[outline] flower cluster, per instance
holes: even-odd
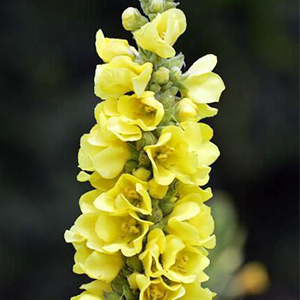
[[[103,100],[95,107],[95,124],[90,131],[81,138],[78,159],[80,171],[77,178],[81,182],[89,182],[93,188],[79,199],[81,214],[70,229],[65,232],[65,240],[76,248],[73,271],[78,274],[85,274],[95,281],[82,286],[83,292],[71,300],[210,300],[215,294],[200,285],[208,279],[203,270],[209,265],[208,250],[215,246],[214,223],[210,209],[205,203],[212,195],[210,188],[199,188],[209,182],[210,165],[219,157],[219,150],[211,141],[213,130],[200,120],[216,115],[218,110],[208,105],[218,101],[225,87],[221,78],[212,72],[217,62],[215,55],[206,55],[195,62],[187,71],[183,73],[184,56],[175,52],[173,45],[186,28],[186,17],[172,0],[140,0],[144,15],[131,6],[122,13],[123,28],[132,32],[138,48],[131,47],[126,40],[105,37],[100,29],[96,35],[96,50],[103,62],[96,67],[94,85],[95,94]]]

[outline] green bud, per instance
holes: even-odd
[[[166,217],[164,218],[162,218],[159,223],[155,224],[149,227],[151,228],[149,229],[150,231],[156,228],[164,229],[168,222],[168,218]]]
[[[123,287],[126,285],[128,285],[128,283],[126,279],[126,278],[121,275],[121,271],[116,278],[111,282],[111,285],[114,291],[120,294],[124,293],[123,292]]]
[[[163,105],[165,109],[166,110],[170,108],[174,105],[174,102],[175,98],[169,90],[165,90],[167,91],[164,91],[161,95],[160,99],[158,99]]]
[[[180,68],[176,67],[174,67],[171,69],[170,76],[171,81],[176,82],[180,80],[182,74]]]
[[[125,165],[125,172],[128,173],[132,173],[133,170],[138,166],[138,162],[134,160],[128,160]]]
[[[162,220],[163,216],[162,210],[158,207],[155,207],[154,209],[153,207],[151,220],[153,223],[158,223]]]
[[[169,82],[165,84],[161,87],[162,91],[165,91],[171,88],[173,84],[173,83],[174,82],[170,81]]]
[[[166,2],[168,3],[165,3],[165,10],[171,9],[172,8],[176,8],[177,7],[179,3],[170,2]]]
[[[139,165],[142,166],[149,166],[150,164],[151,163],[149,158],[148,157],[148,156],[145,151],[141,151],[140,153],[139,160]]]
[[[166,84],[169,80],[169,76],[170,70],[164,67],[160,67],[154,74],[154,81],[159,84],[162,85]]]
[[[179,54],[174,57],[167,60],[166,61],[164,64],[167,68],[172,69],[174,67],[178,67],[180,70],[184,65],[184,55],[181,53]]]
[[[173,201],[167,200],[162,200],[160,203],[160,207],[162,211],[164,216],[168,215],[169,214],[173,211],[175,204]]]
[[[136,256],[132,257],[127,258],[126,262],[127,266],[133,270],[134,271],[138,271],[136,272],[141,273],[143,270],[143,266],[141,260]]]
[[[129,7],[123,12],[122,17],[122,23],[124,28],[128,31],[134,31],[138,29],[144,25],[149,21],[146,20],[148,19],[141,15],[141,14],[138,9],[131,7]]]
[[[176,96],[179,90],[178,87],[177,87],[173,85],[174,86],[170,87],[169,92],[170,90],[170,93],[174,96]]]
[[[149,90],[155,92],[153,93],[158,93],[159,92],[161,88],[159,84],[155,83],[152,83],[151,85],[150,83]]]
[[[119,300],[121,299],[121,295],[115,292],[105,292],[104,290],[103,295],[105,300]]]
[[[162,13],[164,10],[164,1],[162,0],[150,0],[149,7],[150,12],[155,13]]]
[[[145,141],[145,145],[151,145],[156,144],[157,140],[155,136],[150,132],[145,132],[143,135],[143,137]]]
[[[136,300],[136,298],[133,293],[131,289],[127,286],[126,285],[123,289],[123,295],[125,296],[126,300]]]

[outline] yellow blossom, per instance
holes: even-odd
[[[71,300],[104,300],[104,297],[102,296],[104,291],[106,291],[108,292],[112,290],[110,286],[110,284],[108,284],[99,280],[95,280],[87,284],[81,285],[80,289],[85,290],[84,292],[77,296],[71,298]]]
[[[65,232],[65,239],[68,243],[72,243],[76,251],[74,258],[75,263],[73,267],[74,273],[81,274],[87,274],[90,278],[95,279],[101,280],[107,282],[111,282],[117,275],[122,267],[124,263],[120,253],[115,253],[111,254],[100,251],[94,251],[96,250],[88,247],[86,236],[82,235],[82,228],[75,224],[71,229]]]
[[[127,56],[115,56],[108,64],[97,65],[94,81],[95,85],[94,89],[97,96],[103,99],[114,98],[118,98],[127,93],[133,91],[137,96],[141,96],[145,90],[148,83],[150,79],[153,67],[151,63],[146,63],[142,65],[138,65],[137,63],[133,62],[131,58]]]
[[[180,299],[185,294],[185,290],[181,284],[168,285],[160,278],[155,279],[151,280],[144,275],[136,273],[133,273],[128,279],[131,288],[140,290],[139,300],[171,300]]]
[[[95,42],[97,52],[100,58],[105,62],[110,62],[114,57],[119,56],[128,56],[132,59],[136,58],[135,57],[136,50],[132,47],[130,47],[127,40],[122,39],[106,38],[103,33],[101,29],[99,29],[96,34],[96,44]]]
[[[81,146],[78,154],[78,158],[79,166],[83,171],[96,172],[100,175],[98,179],[99,181],[101,178],[111,180],[118,176],[123,169],[126,162],[130,158],[130,153],[128,149],[126,144],[116,138],[116,136],[114,140],[107,135],[103,135],[103,130],[98,124],[94,126],[89,134],[84,134],[81,139],[80,146]],[[83,179],[82,177],[78,179]]]
[[[142,220],[134,213],[126,214],[120,216],[102,211],[84,214],[77,219],[74,226],[77,232],[87,240],[87,246],[92,249],[102,252],[111,253],[116,253],[121,249],[122,254],[129,257],[141,252],[143,239],[146,234],[147,234],[149,227],[153,223]]]
[[[209,165],[213,163],[219,155],[218,149],[210,140],[212,136],[212,131],[208,125],[195,123],[195,122],[181,123],[181,128],[174,126],[168,126],[164,128],[156,145],[145,146],[145,150],[152,163],[154,178],[160,185],[168,185],[176,178],[186,184],[204,185],[208,182],[210,169]]]
[[[162,230],[158,228],[157,228],[153,230],[148,234],[146,247],[144,252],[139,255],[139,258],[142,262],[145,270],[145,274],[149,277],[158,277],[162,275],[163,275],[163,268],[160,259],[161,254],[165,251],[166,243],[166,239],[164,234]]]
[[[218,110],[209,106],[206,104],[200,103],[196,103],[189,99],[189,98],[185,98],[181,100],[180,100],[177,105],[176,118],[179,122],[194,121],[198,121],[204,118],[209,117],[215,116],[217,114]]]
[[[189,98],[195,102],[204,104],[209,103],[218,102],[221,94],[225,87],[225,86],[220,76],[212,72],[217,63],[217,59],[215,55],[209,54],[197,60],[183,76],[182,80],[180,82],[182,95]]]
[[[139,97],[136,95],[127,96],[127,95],[122,96],[118,101],[118,112],[119,110],[121,120],[126,123],[132,125],[138,125],[142,130],[146,131],[150,131],[155,129],[162,119],[164,114],[164,110],[163,106],[160,102],[156,100],[154,96],[154,92],[146,91]]]
[[[146,24],[140,29],[134,32],[134,36],[139,46],[156,54],[163,58],[169,58],[175,56],[176,52],[172,46],[174,45],[180,35],[185,31],[186,27],[186,19],[184,13],[178,9],[174,8],[166,11],[161,14],[157,14],[156,18],[152,21]]]
[[[128,174],[123,174],[112,189],[102,194],[94,201],[94,205],[98,208],[103,211],[109,212],[117,214],[121,214],[133,212],[141,213],[145,215],[150,215],[152,210],[151,205],[151,200],[147,190],[148,190],[148,183],[140,180],[132,175]]]
[[[210,249],[215,247],[215,236],[213,235],[214,227],[214,223],[213,219],[211,215],[211,208],[202,203],[203,200],[201,196],[193,193],[184,197],[177,202],[174,209],[169,216],[168,220],[167,229],[168,233],[172,234],[176,236],[181,239],[188,245],[203,246]]]
[[[103,128],[101,134],[108,137],[106,139],[114,140],[116,138],[122,141],[136,141],[142,139],[142,130],[147,131],[154,130],[163,118],[164,112],[163,105],[154,98],[154,93],[150,91],[146,91],[139,98],[134,94],[130,96],[126,95],[123,96],[118,99],[110,98],[105,101],[98,104],[95,110],[95,114],[100,128]]]
[[[74,257],[75,263],[73,269],[74,273],[81,274],[87,274],[90,278],[95,279],[101,280],[107,282],[111,282],[117,275],[122,267],[124,263],[122,257],[120,253],[112,254],[108,254],[92,250],[88,248],[83,244],[76,246],[76,252]]]
[[[203,250],[193,247],[186,245],[182,240],[177,237],[169,234],[166,238],[166,246],[164,251],[162,255],[162,262],[164,271],[164,275],[172,281],[179,282],[187,283],[191,283],[198,280],[198,282],[207,280],[207,276],[202,272],[209,264],[209,260],[207,257],[207,252]]]

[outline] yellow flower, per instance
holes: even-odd
[[[181,284],[168,285],[160,278],[154,279],[156,280],[151,280],[144,275],[136,273],[133,273],[128,279],[131,288],[140,290],[139,300],[171,300],[180,299],[185,294],[185,290]]]
[[[96,33],[96,44],[95,42],[97,52],[100,58],[105,62],[110,62],[114,57],[119,56],[128,56],[133,60],[135,57],[136,50],[132,47],[130,47],[127,40],[121,39],[108,38],[104,37],[104,35],[101,29]]]
[[[127,56],[117,56],[112,59],[108,64],[97,65],[94,81],[95,85],[94,89],[97,96],[103,99],[114,98],[118,98],[127,93],[133,91],[137,96],[141,96],[143,92],[144,92],[149,81],[150,80],[153,67],[151,63],[148,62],[142,65],[139,65],[131,60],[131,58]]]
[[[105,126],[99,126],[98,124],[94,126],[89,134],[84,134],[81,139],[80,144],[80,149],[78,155],[79,166],[83,171],[96,172],[100,175],[93,181],[104,179],[112,180],[119,175],[123,169],[126,162],[131,156],[126,144],[118,140],[114,135],[115,141],[100,129]],[[102,186],[110,186],[111,181],[102,183]],[[79,180],[83,181],[89,177],[81,175]]]
[[[76,252],[74,257],[75,263],[73,268],[73,272],[77,274],[87,274],[90,278],[95,279],[101,280],[106,282],[110,282],[116,277],[123,266],[124,262],[120,253],[113,254],[109,254],[103,253],[89,249],[83,244],[75,246]]]
[[[142,130],[146,131],[150,131],[155,129],[162,119],[164,115],[164,110],[163,106],[160,102],[156,100],[154,96],[154,92],[146,91],[139,97],[134,94],[130,96],[125,95],[121,97],[118,101],[118,112],[119,110],[121,120],[125,123],[132,125],[138,125]]]
[[[123,174],[119,179],[115,186],[110,190],[102,194],[94,201],[94,205],[100,210],[117,214],[121,214],[133,212],[141,213],[145,215],[151,214],[152,209],[151,204],[151,200],[147,190],[148,190],[148,183],[144,182],[133,176],[129,174]]]
[[[139,97],[134,94],[129,96],[125,95],[118,99],[110,98],[105,101],[98,104],[95,110],[96,118],[98,121],[100,128],[104,128],[102,135],[109,135],[113,134],[114,136],[122,141],[136,141],[142,139],[142,130],[147,131],[154,130],[163,118],[164,112],[163,105],[154,98],[154,93],[150,91],[146,91]],[[113,137],[109,138],[113,140]]]
[[[202,119],[207,117],[211,117],[216,115],[218,111],[216,108],[213,108],[206,104],[200,103],[196,103],[191,100],[188,98],[184,98],[178,102],[176,109],[176,119],[180,122],[192,121],[196,121],[196,122]]]
[[[203,246],[210,249],[215,247],[215,236],[213,235],[214,227],[214,223],[213,219],[211,215],[211,209],[203,203],[203,199],[201,195],[193,193],[177,201],[174,209],[169,216],[167,227],[167,232],[176,236],[186,243],[187,245],[198,246]]]
[[[212,72],[217,63],[217,57],[211,54],[203,57],[197,60],[190,68],[187,72],[183,74],[183,79],[179,82],[182,87],[181,90],[182,95],[189,98],[197,103],[209,103],[218,102],[221,94],[225,87],[225,86],[220,76]]]
[[[112,254],[105,253],[97,251],[88,247],[86,237],[81,233],[82,228],[79,228],[76,224],[70,229],[65,232],[65,239],[67,243],[72,243],[76,251],[74,258],[75,263],[73,267],[74,273],[81,274],[87,274],[90,278],[95,279],[101,280],[107,282],[111,282],[117,275],[122,267],[124,263],[120,252]]]
[[[120,216],[102,211],[98,211],[98,212],[83,214],[76,221],[74,227],[77,232],[86,239],[86,245],[90,248],[101,252],[112,253],[116,253],[121,249],[122,254],[129,257],[141,252],[143,239],[146,234],[147,234],[149,227],[153,223],[142,220],[134,213],[126,214]]]
[[[139,255],[139,259],[142,261],[147,277],[158,277],[162,275],[163,275],[163,268],[160,259],[161,254],[165,251],[166,243],[166,239],[164,234],[162,230],[158,228],[157,228],[153,230],[148,234],[146,247],[144,252]]]
[[[217,147],[209,141],[212,136],[212,131],[208,125],[193,122],[181,123],[182,128],[174,126],[168,126],[163,129],[160,137],[156,145],[151,145],[144,148],[152,164],[154,177],[158,184],[165,185],[169,185],[176,177],[185,184],[202,185],[208,183],[210,169],[209,165],[213,163],[219,155],[219,152]]]
[[[203,248],[203,250],[192,247],[187,245],[180,239],[172,235],[168,235],[166,238],[166,247],[162,255],[162,262],[164,271],[164,275],[170,279],[171,281],[187,283],[191,283],[197,280],[198,282],[207,280],[207,276],[202,272],[209,264],[209,259],[206,257],[207,253]]]
[[[174,45],[178,38],[186,29],[186,19],[184,13],[178,9],[174,8],[168,10],[161,14],[157,14],[156,18],[152,21],[146,24],[141,28],[134,32],[134,36],[139,46],[156,54],[163,58],[169,58],[175,56],[176,52],[172,46]]]
[[[108,292],[112,290],[110,286],[110,284],[108,284],[99,280],[95,280],[87,284],[81,285],[80,289],[85,290],[84,292],[77,296],[71,298],[71,300],[104,300],[104,297],[102,296],[104,291],[106,291]]]
[[[193,283],[189,284],[184,284],[183,286],[185,290],[185,295],[177,300],[211,300],[214,296],[215,298],[216,294],[211,292],[210,290],[206,288],[202,288],[198,282]]]

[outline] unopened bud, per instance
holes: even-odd
[[[143,266],[141,261],[138,257],[134,256],[135,257],[130,257],[126,259],[126,263],[128,267],[129,267],[134,271],[138,271],[136,272],[141,273],[143,269]]]
[[[153,93],[158,93],[159,92],[161,88],[159,84],[153,83],[154,84],[150,84],[149,90],[155,92]]]
[[[164,216],[169,214],[173,211],[175,204],[173,201],[169,200],[164,200],[160,202],[160,207],[164,215]]]
[[[150,0],[150,3],[149,8],[150,12],[155,13],[162,13],[164,10],[164,1],[162,0]]]
[[[166,194],[168,190],[168,186],[164,186],[159,184],[153,179],[152,178],[149,182],[149,192],[152,197],[158,199],[162,199]]]
[[[151,171],[145,168],[141,167],[137,169],[132,171],[133,176],[134,176],[143,181],[147,181],[149,178],[151,174]]]
[[[154,74],[154,79],[158,84],[162,85],[166,84],[169,80],[169,73],[170,73],[169,69],[168,69],[164,67],[160,67]]]
[[[161,95],[161,96],[159,100],[163,105],[165,110],[170,108],[173,107],[175,98],[174,97],[170,91],[171,90],[168,90],[164,91]]]
[[[115,292],[105,292],[104,290],[103,296],[104,294],[104,299],[107,300],[119,300],[120,298],[120,294],[119,294]]]
[[[141,14],[138,9],[132,7],[128,7],[123,13],[122,16],[122,23],[124,28],[129,31],[134,31],[138,29],[147,23],[147,19],[141,15]]]
[[[139,157],[139,164],[142,166],[149,166],[151,162],[150,163],[150,158],[149,160],[148,156],[145,151],[141,151]]]
[[[176,82],[179,80],[180,80],[182,72],[181,74],[181,71],[179,67],[174,67],[171,69],[170,76],[171,81]]]
[[[163,216],[162,210],[158,207],[157,207],[152,210],[152,214],[151,221],[154,223],[158,223],[162,220]]]
[[[138,166],[138,162],[134,160],[128,160],[125,165],[125,172],[128,173],[132,173],[133,170]]]

